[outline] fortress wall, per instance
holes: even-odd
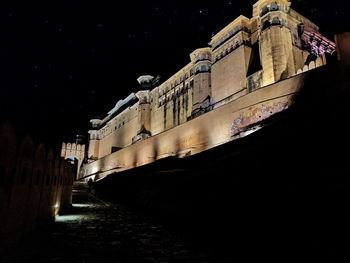
[[[193,101],[193,105],[194,109],[198,108],[202,105],[201,104],[207,97],[212,95],[211,92],[211,73],[209,72],[207,73],[203,73],[197,74],[194,78],[194,84]]]
[[[99,154],[99,140],[95,139],[91,139],[89,140],[88,155],[87,157],[90,159],[97,159]],[[91,134],[90,137],[91,138]]]
[[[26,208],[27,202],[29,198],[30,187],[32,178],[32,172],[34,152],[34,146],[31,137],[27,136],[23,138],[17,154],[17,159],[16,166],[14,174],[13,181],[9,203],[9,210],[7,216],[6,214],[7,221],[5,225],[8,231],[15,240],[19,239],[20,233],[24,232],[23,226],[27,217],[28,210]]]
[[[37,218],[39,210],[39,206],[41,197],[43,184],[42,182],[42,178],[44,174],[45,168],[46,150],[44,145],[40,144],[35,153],[34,157],[32,173],[31,186],[29,190],[27,199],[25,203],[25,210],[24,214],[27,215],[25,219],[24,225],[23,227],[25,232],[31,231],[34,227],[35,223],[35,219]]]
[[[300,89],[303,82],[304,74],[300,75],[258,90],[203,115],[193,120],[155,136],[139,142],[94,162],[84,166],[84,176],[94,175],[96,180],[100,179],[109,174],[153,162],[154,160],[172,156],[182,157],[189,154],[195,154],[231,140],[236,132],[240,132],[240,128],[247,125],[258,122],[282,110],[290,105],[294,94]]]
[[[159,107],[157,105],[151,109],[151,114],[150,118],[151,124],[151,132],[152,136],[160,133],[166,130],[170,129],[179,124],[186,122],[188,117],[191,116],[193,108],[193,98],[192,94],[193,92],[193,88],[187,88],[189,89],[183,93],[185,94],[180,95],[174,99],[170,100],[163,105]],[[199,79],[204,83],[208,83],[208,78],[203,77],[203,79]],[[175,110],[174,107],[174,101],[175,103]]]
[[[13,126],[5,123],[0,125],[0,231],[0,246],[5,247],[19,240],[24,234],[29,232],[35,227],[38,220],[47,220],[52,219],[55,215],[53,210],[56,204],[58,195],[63,201],[59,205],[68,204],[71,199],[71,191],[61,191],[66,187],[71,190],[74,176],[73,170],[67,171],[66,176],[70,178],[69,180],[59,180],[53,176],[57,167],[53,166],[53,154],[51,150],[47,156],[45,146],[41,143],[37,148],[34,144],[30,136],[24,137],[19,147],[17,147],[17,140]],[[62,165],[65,165],[64,159],[61,159]],[[61,208],[56,206],[56,211]]]
[[[130,120],[125,126],[114,131],[104,131],[111,129],[111,123],[96,122],[100,125],[106,125],[97,132],[101,135],[98,143],[91,137],[89,155],[98,160],[84,167],[83,176],[97,173],[101,175],[135,167],[169,155],[181,157],[190,154],[194,154],[237,137],[249,125],[256,123],[289,106],[289,97],[278,98],[279,92],[291,88],[282,86],[300,79],[300,75],[293,80],[288,78],[326,64],[325,56],[315,58],[314,55],[321,54],[330,43],[324,39],[319,43],[309,43],[309,34],[318,36],[318,27],[310,21],[290,8],[290,0],[259,0],[253,7],[253,17],[249,19],[241,15],[213,36],[208,48],[198,49],[191,53],[191,62],[159,86],[149,92],[151,105],[150,116],[145,114],[145,120],[150,119],[151,138],[139,137],[142,141],[130,146],[143,121],[138,117],[136,122]],[[301,37],[302,30],[300,26],[302,22],[308,28]],[[253,93],[248,95],[247,80],[251,85]],[[199,117],[204,108],[213,110]],[[111,154],[113,146],[123,148]],[[94,154],[99,147],[98,159]],[[122,120],[123,112],[117,119]],[[296,83],[291,89],[299,87]],[[264,102],[263,98],[270,98]],[[261,86],[266,87],[257,90]]]
[[[52,181],[53,176],[54,154],[52,150],[49,150],[47,155],[45,158],[45,172],[43,177],[42,186],[43,190],[42,191],[41,198],[39,206],[38,217],[39,220],[53,217],[54,215],[53,204],[53,194],[52,194],[54,187]]]
[[[138,104],[130,108],[129,108],[112,121],[111,121],[109,125],[100,130],[99,152],[98,156],[101,158],[112,153],[112,147],[124,147],[132,143],[132,139],[137,133],[139,129],[138,113],[139,106]]]
[[[218,61],[212,65],[212,72],[211,76],[212,84],[212,93],[213,103],[219,102],[227,97],[240,91],[246,87],[246,82],[247,66],[249,61],[249,57],[247,57],[247,48],[248,50],[252,49],[244,45],[242,45],[225,57]],[[244,95],[245,93],[241,94]]]
[[[163,131],[164,129],[164,109],[165,105],[158,107],[158,105],[156,105],[151,111],[151,133],[152,135],[157,134]]]

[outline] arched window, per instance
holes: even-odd
[[[279,7],[276,2],[274,3],[272,3],[269,9],[271,11],[275,11],[279,10]]]
[[[279,18],[278,17],[274,17],[272,20],[271,25],[281,25],[281,22]]]

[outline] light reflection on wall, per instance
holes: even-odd
[[[89,220],[89,217],[85,215],[81,215],[77,214],[78,215],[56,215],[55,218],[55,222],[59,222],[62,223],[67,222],[80,221],[85,220]]]
[[[72,204],[73,208],[88,208],[93,206],[89,204]]]
[[[57,216],[60,209],[60,203],[58,202],[57,201],[54,207],[54,212],[55,216]]]

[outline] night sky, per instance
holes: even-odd
[[[242,13],[250,18],[253,1],[247,0],[238,1],[222,0],[167,0],[127,1],[123,2],[98,0],[92,1],[60,1],[30,2],[20,3],[13,1],[0,6],[2,48],[0,49],[1,81],[0,88],[1,120],[11,119],[22,133],[28,132],[50,144],[58,144],[64,139],[74,140],[76,134],[86,134],[89,127],[89,120],[94,117],[103,117],[118,101],[137,89],[137,77],[143,74],[160,75],[162,82],[189,62],[189,53],[195,49],[207,45],[213,32],[216,32]],[[321,32],[331,38],[336,31],[349,30],[350,20],[346,19],[349,5],[347,0],[333,0],[329,2],[294,0],[292,7],[321,26]]]

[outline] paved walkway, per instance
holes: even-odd
[[[165,262],[178,263],[193,262],[212,262],[207,257],[172,234],[167,231],[160,225],[153,223],[148,219],[134,213],[121,205],[105,203],[88,194],[86,185],[76,182],[73,193],[73,208],[65,214],[57,217],[55,222],[44,227],[27,237],[16,247],[3,255],[1,262],[109,262],[155,262],[160,263]]]

